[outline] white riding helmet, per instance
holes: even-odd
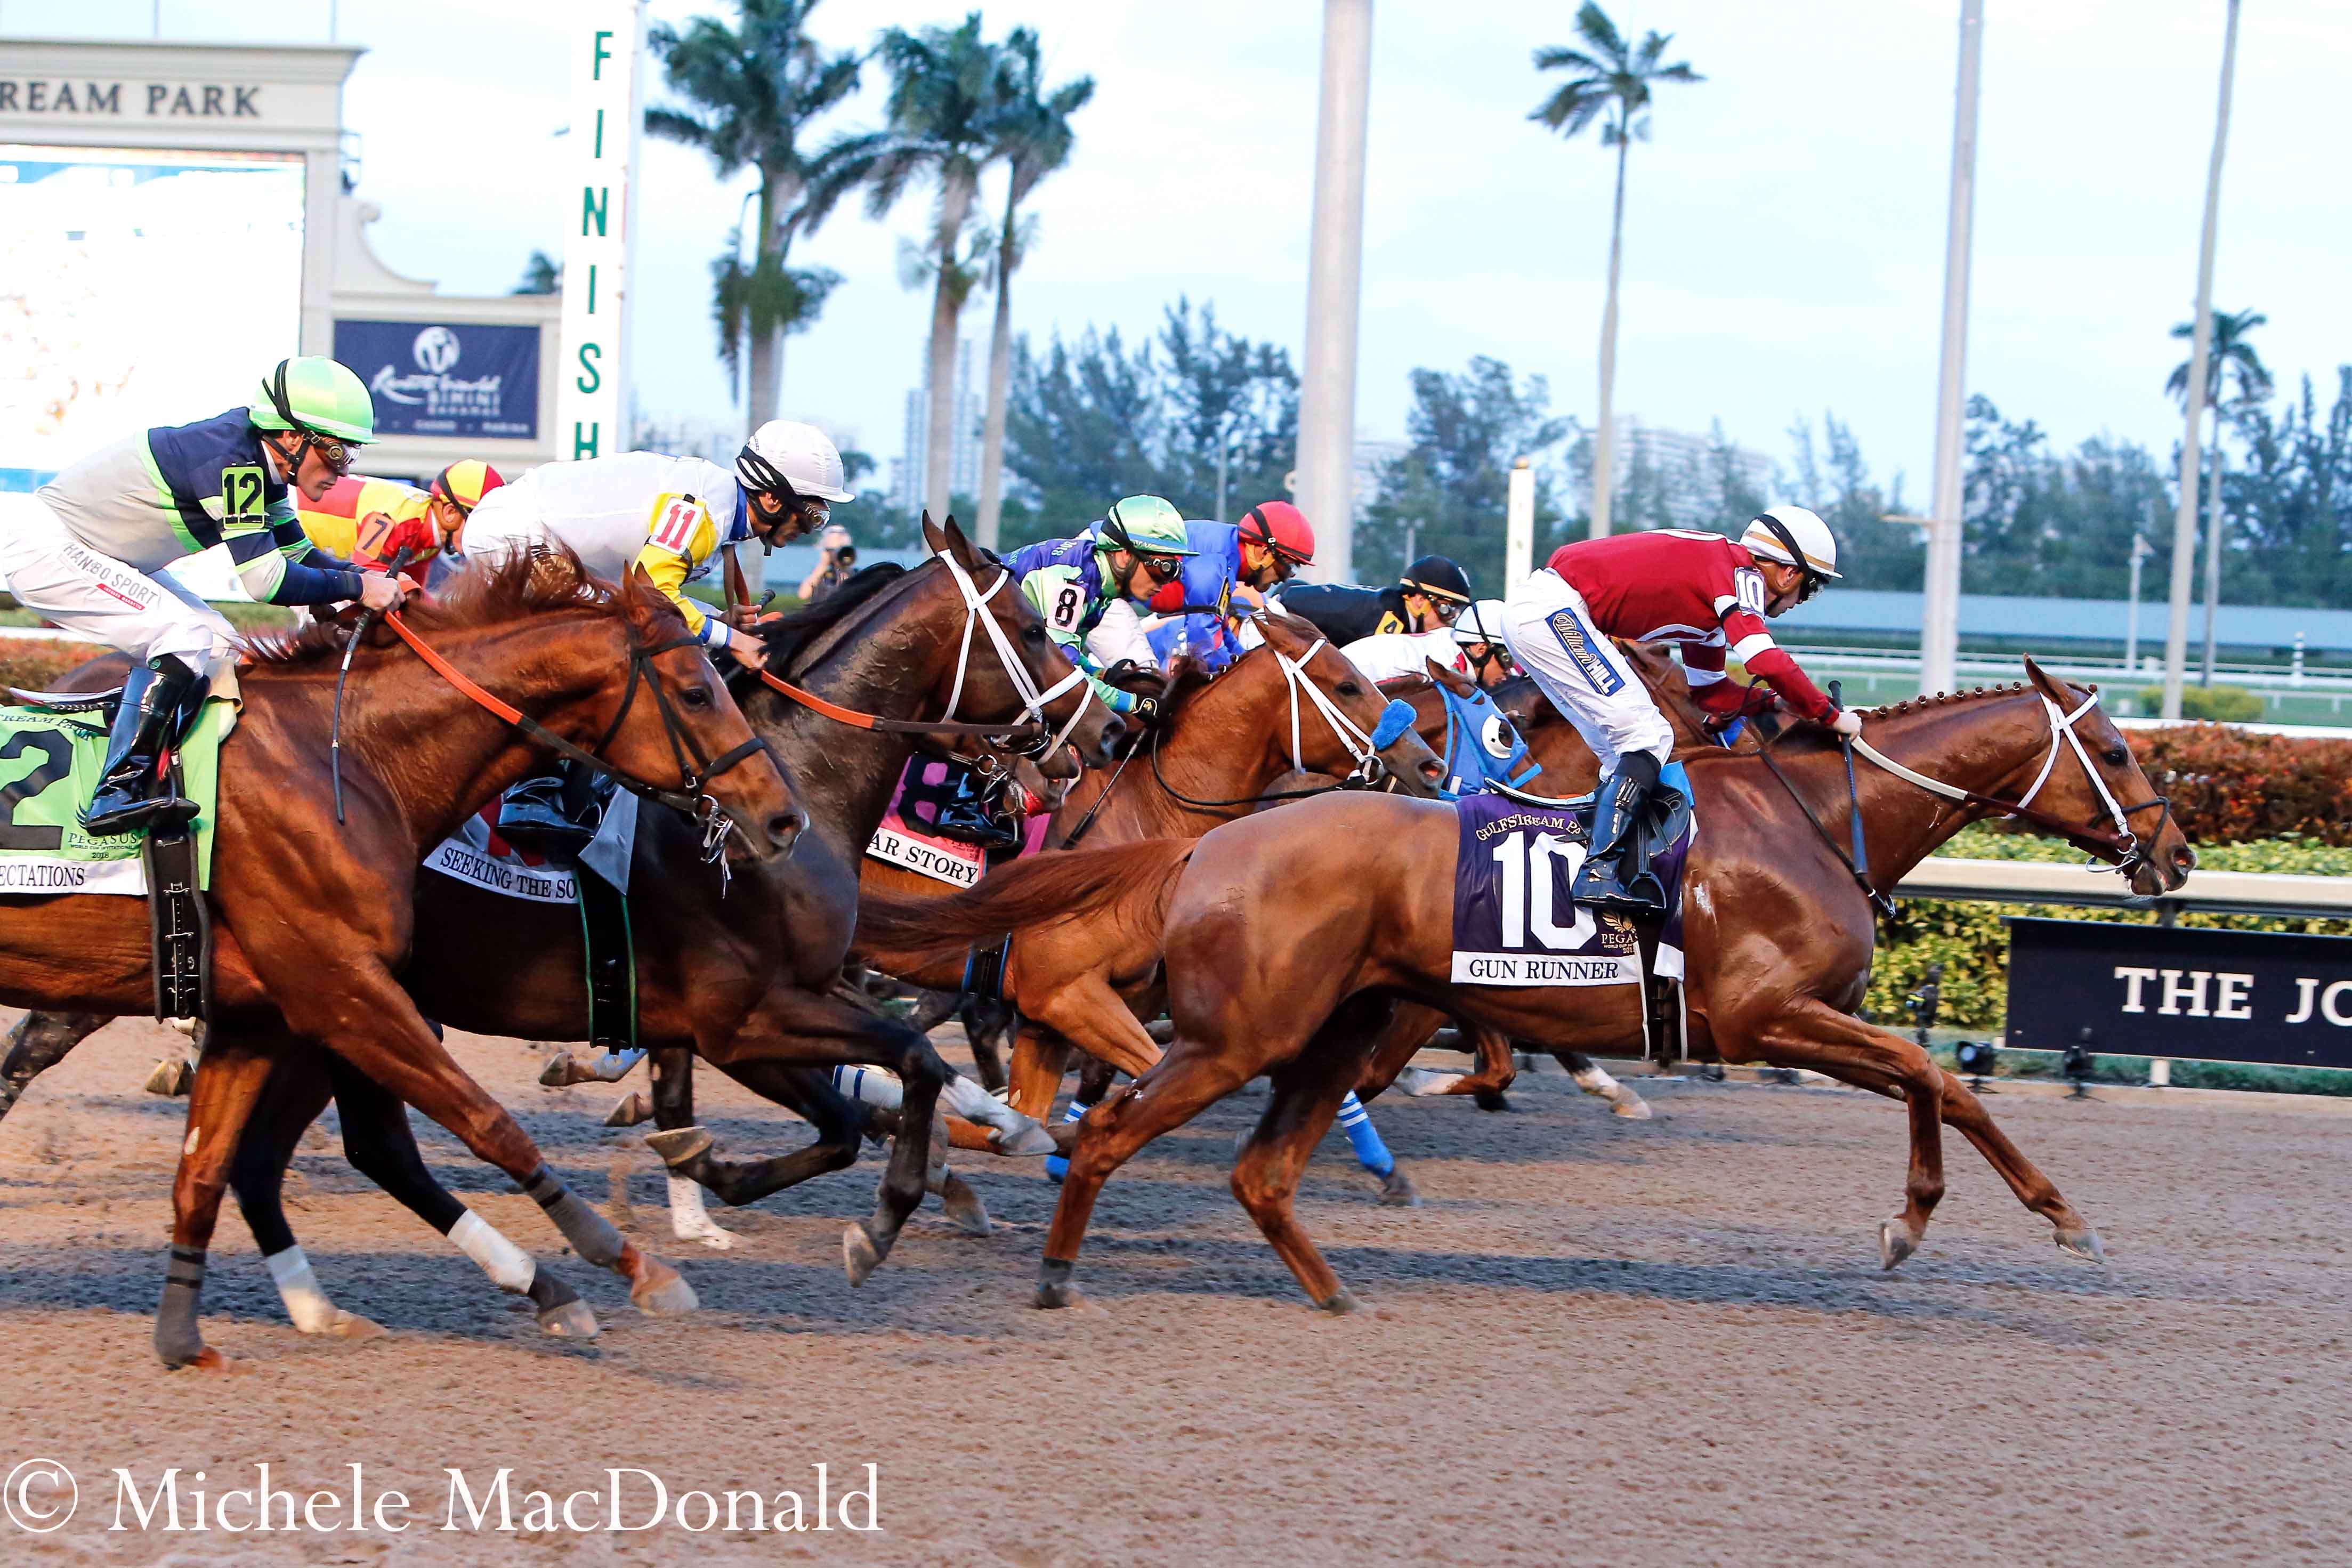
[[[1802,568],[1812,579],[1837,580],[1837,542],[1828,526],[1818,515],[1802,506],[1782,505],[1771,508],[1749,522],[1739,542],[1753,556]]]
[[[735,462],[736,478],[749,491],[782,492],[787,487],[792,494],[840,504],[854,500],[854,493],[846,489],[844,464],[834,441],[812,424],[773,419],[760,426],[743,447]]]
[[[1497,599],[1477,600],[1465,608],[1451,627],[1454,641],[1462,645],[1482,642],[1502,645],[1505,607],[1504,601]]]

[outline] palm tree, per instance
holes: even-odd
[[[740,30],[710,16],[695,17],[682,33],[663,23],[651,29],[649,46],[664,63],[667,85],[692,107],[650,109],[645,120],[647,132],[708,152],[722,179],[751,167],[760,179],[746,203],[757,202],[751,261],[744,263],[740,226],[713,266],[713,317],[731,383],[740,373],[748,339],[747,427],[754,428],[776,416],[786,334],[812,321],[839,277],[825,269],[793,269],[787,263],[793,239],[824,216],[802,201],[807,187],[824,180],[842,144],[809,150],[812,123],[857,89],[862,61],[855,51],[826,52],[806,35],[806,23],[818,0],[740,0]]]
[[[1538,70],[1566,69],[1577,73],[1528,116],[1571,139],[1598,120],[1602,123],[1601,144],[1617,148],[1617,163],[1608,283],[1601,346],[1599,419],[1594,454],[1591,533],[1595,538],[1610,532],[1614,435],[1612,407],[1627,150],[1633,138],[1650,139],[1649,110],[1654,83],[1695,83],[1704,80],[1687,62],[1659,63],[1673,37],[1651,31],[1637,47],[1630,46],[1595,0],[1587,0],[1577,14],[1576,27],[1585,48],[1554,47],[1537,49],[1533,59]]]
[[[811,186],[810,204],[827,204],[857,184],[866,187],[868,215],[880,219],[916,180],[936,182],[939,191],[931,229],[918,264],[904,270],[909,279],[929,276],[935,284],[929,359],[929,393],[924,504],[937,516],[949,510],[953,439],[953,370],[961,310],[981,274],[977,258],[965,250],[982,170],[992,160],[999,78],[997,50],[981,38],[982,16],[974,11],[956,28],[930,26],[913,33],[894,26],[882,33],[876,51],[892,79],[886,128],[844,144],[827,179]]]
[[[1015,27],[1001,48],[992,153],[1008,165],[1008,184],[991,277],[995,293],[979,514],[979,539],[992,550],[998,544],[1002,500],[1003,447],[1012,347],[1010,283],[1034,234],[1034,220],[1024,224],[1018,208],[1045,176],[1066,163],[1074,139],[1068,118],[1091,100],[1096,83],[1085,76],[1045,92],[1037,36],[1033,28]]]
[[[2221,552],[2223,525],[2222,474],[2224,458],[2221,437],[2224,413],[2239,413],[2270,399],[2274,381],[2246,336],[2267,321],[2264,314],[2252,310],[2232,311],[2212,311],[2205,406],[2212,421],[2211,462],[2208,482],[2208,517],[2205,569],[2205,628],[2200,685],[2211,686],[2216,660],[2216,616],[2221,578]],[[2187,408],[2192,364],[2186,361],[2176,367],[2167,381],[2167,393]],[[2177,323],[2171,336],[2194,342],[2196,323]],[[2227,395],[2224,389],[2234,381],[2235,396]]]

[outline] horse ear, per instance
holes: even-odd
[[[952,514],[949,514],[942,531],[945,547],[968,572],[978,570],[982,563],[972,544]]]
[[[947,540],[934,522],[926,508],[921,514],[921,528],[926,543],[929,551],[936,555],[947,549]]]
[[[1469,698],[1477,688],[1468,677],[1433,659],[1425,658],[1424,664],[1433,682],[1459,697]]]
[[[675,612],[675,605],[658,588],[642,565],[633,563],[622,583],[622,602],[625,614],[633,628],[642,632],[650,619],[666,609]]]
[[[2065,683],[2051,676],[2042,668],[2032,655],[2023,655],[2023,662],[2030,682],[2048,698],[2060,705],[2062,709],[2072,707],[2075,699]]]

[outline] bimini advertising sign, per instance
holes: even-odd
[[[2088,1030],[2095,1052],[2305,1067],[2352,1068],[2352,938],[2283,933],[2012,918],[2007,1044],[2015,1048],[2060,1051]]]
[[[353,370],[371,389],[380,435],[536,440],[538,434],[540,330],[535,326],[341,320],[334,326],[334,357]]]

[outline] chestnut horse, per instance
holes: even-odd
[[[726,885],[691,874],[692,831],[673,813],[641,814],[631,879],[640,1037],[654,1048],[656,1074],[678,1074],[679,1139],[671,1164],[740,1203],[855,1161],[862,1117],[818,1075],[793,1070],[846,1061],[887,1065],[917,1088],[922,1114],[907,1119],[876,1215],[844,1237],[853,1281],[886,1256],[922,1190],[932,1126],[928,1106],[947,1072],[920,1034],[831,994],[856,910],[850,845],[869,837],[915,740],[908,733],[848,727],[740,674],[734,680],[755,731],[792,769],[813,826],[788,862]],[[898,723],[942,714],[952,699],[966,721],[1017,724],[1025,699],[990,637],[974,635],[973,613],[995,618],[1034,692],[1055,689],[1075,673],[1019,595],[986,592],[1002,572],[950,521],[936,529],[924,522],[938,559],[910,572],[874,567],[824,605],[767,625],[771,664],[822,700]],[[428,1017],[475,1032],[544,1039],[584,1039],[588,1012],[580,919],[572,908],[517,900],[428,870],[416,878],[417,940],[403,981]],[[271,1085],[268,1121],[256,1126],[232,1173],[241,1205],[271,1256],[294,1244],[278,1195],[285,1163],[332,1090],[341,1104],[346,1146],[377,1182],[445,1233],[456,1203],[426,1172],[399,1106],[310,1064],[289,1062]],[[708,1138],[694,1136],[686,1058],[690,1049],[818,1125],[818,1142],[792,1155],[741,1167],[716,1161]],[[106,1020],[35,1016],[18,1025],[5,1076],[26,1079]],[[1101,759],[1124,726],[1074,684],[1041,708],[1056,727],[1084,709],[1070,740]],[[313,1320],[333,1332],[359,1327],[311,1285]],[[593,1319],[573,1308],[551,1331],[590,1334]]]
[[[1451,981],[1456,814],[1384,797],[1341,796],[1233,824],[1196,842],[1150,841],[1035,870],[1019,866],[932,910],[936,942],[1052,914],[1164,931],[1174,1040],[1160,1064],[1090,1113],[1083,1122],[1040,1268],[1039,1305],[1067,1305],[1072,1268],[1102,1182],[1141,1146],[1264,1072],[1273,1077],[1273,1096],[1233,1174],[1233,1191],[1318,1307],[1343,1312],[1354,1302],[1295,1218],[1291,1197],[1308,1155],[1365,1066],[1372,1037],[1402,995],[1550,1048],[1624,1047],[1641,1034],[1640,988],[1488,987]],[[1810,1068],[1906,1101],[1911,1145],[1904,1206],[1879,1228],[1881,1265],[1891,1269],[1916,1250],[1944,1187],[1940,1125],[1958,1128],[2072,1256],[2104,1258],[2095,1230],[1994,1124],[1979,1100],[1911,1040],[1858,1020],[1874,935],[1874,904],[1842,850],[1850,810],[1862,826],[1873,892],[1885,893],[1957,830],[1991,815],[2015,815],[2120,868],[2137,894],[2177,889],[2196,858],[2090,689],[2053,679],[2028,658],[2026,684],[1917,700],[1866,714],[1852,798],[1842,750],[1816,730],[1791,731],[1765,754],[1727,752],[1688,762],[1701,826],[1685,877],[1687,1026],[1727,1060]]]
[[[414,870],[425,850],[557,748],[593,746],[613,771],[689,800],[699,797],[733,829],[726,853],[749,865],[782,858],[804,826],[790,790],[674,607],[639,574],[619,588],[589,578],[570,555],[519,554],[404,616],[446,666],[501,690],[513,723],[377,626],[354,658],[357,697],[342,718],[346,821],[337,824],[327,777],[340,633],[329,625],[257,647],[241,669],[243,717],[221,750],[212,883],[215,992],[209,1046],[195,1077],[176,1181],[171,1261],[154,1336],[166,1365],[220,1365],[196,1324],[206,1251],[237,1137],[276,1060],[314,1040],[437,1121],[533,1194],[582,1257],[629,1277],[636,1300],[650,1311],[690,1308],[693,1294],[669,1268],[643,1256],[551,1173],[530,1138],[446,1053],[396,978],[415,935]],[[77,895],[0,899],[0,1003],[114,1016],[148,1011],[153,984],[147,910],[134,898]],[[502,1242],[501,1283],[550,1305],[529,1257]]]

